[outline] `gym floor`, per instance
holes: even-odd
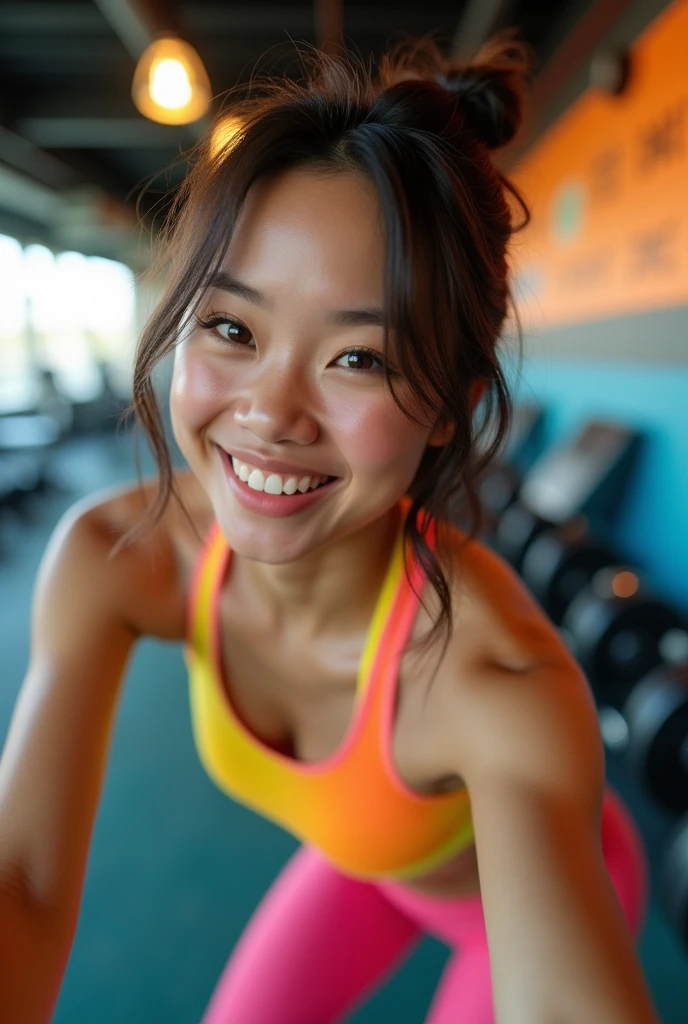
[[[103,793],[96,820],[77,936],[54,1018],[54,1024],[158,1024],[196,1024],[233,946],[264,892],[297,845],[290,836],[224,797],[203,772],[192,743],[184,663],[179,646],[145,639],[135,652],[120,702]],[[28,662],[31,597],[36,570],[48,539],[60,514],[79,498],[101,488],[136,479],[132,439],[125,435],[74,440],[56,452],[50,470],[62,489],[34,502],[29,523],[0,522],[0,656],[5,667],[0,695],[0,744],[4,741],[15,699]],[[398,973],[350,1017],[350,1024],[420,1024],[449,951],[437,941],[424,939]],[[688,960],[654,895],[638,951],[663,1024],[685,1024],[688,1001]],[[670,821],[627,784],[619,764],[608,755],[608,778],[628,803],[646,838],[656,893],[658,858]],[[141,445],[144,474],[154,469]]]

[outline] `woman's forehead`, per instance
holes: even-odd
[[[373,188],[361,175],[351,172],[326,173],[300,168],[260,182],[251,190],[228,248],[226,264],[233,274],[263,290],[272,285],[277,288],[298,284],[316,292],[324,288],[329,292],[348,294],[354,289],[379,300],[382,296],[384,276],[384,236],[378,201]]]

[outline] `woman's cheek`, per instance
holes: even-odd
[[[172,421],[175,426],[175,431],[191,432],[198,431],[220,414],[227,401],[229,383],[214,361],[203,356],[191,346],[181,345],[176,349],[170,395],[170,406]]]
[[[381,474],[398,473],[411,479],[414,474],[425,447],[426,435],[402,414],[390,396],[386,395],[372,402],[343,404],[333,411],[333,430],[338,439],[338,446],[353,472],[379,479]]]

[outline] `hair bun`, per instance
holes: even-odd
[[[527,46],[510,35],[495,38],[485,45],[470,64],[458,65],[449,63],[436,78],[437,82],[459,99],[461,109],[478,138],[490,149],[496,149],[505,145],[515,137],[522,122],[525,85],[531,62]]]

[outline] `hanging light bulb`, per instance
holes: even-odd
[[[137,65],[132,85],[132,98],[138,110],[147,118],[165,124],[179,125],[196,121],[206,113],[211,99],[211,89],[209,80],[201,59],[193,48],[181,39],[173,37],[164,37],[153,42],[142,55]]]

